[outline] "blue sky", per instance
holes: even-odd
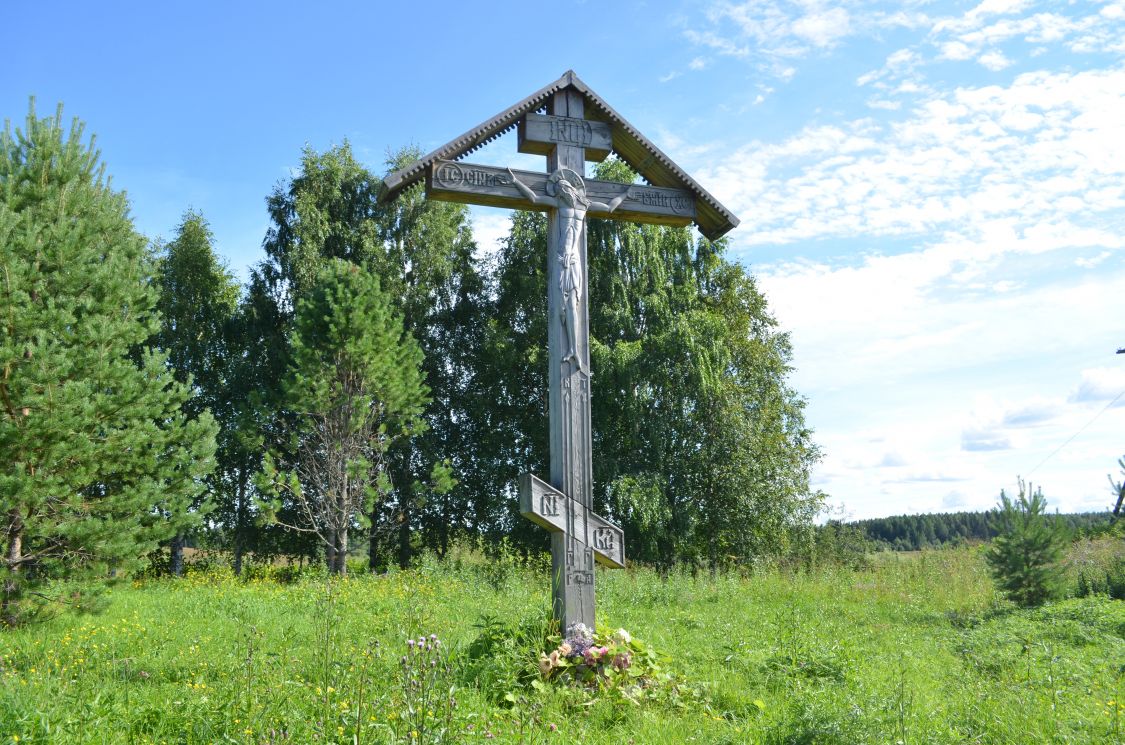
[[[304,145],[322,150],[347,138],[367,165],[381,171],[386,151],[413,144],[429,151],[571,69],[743,219],[730,238],[732,256],[752,269],[794,346],[794,385],[808,400],[807,416],[826,455],[814,476],[839,515],[854,517],[989,507],[1022,475],[1042,485],[1051,505],[1065,511],[1104,508],[1111,502],[1106,478],[1125,449],[1125,357],[1113,354],[1125,336],[1125,1],[890,2],[673,0],[667,2],[459,3],[17,3],[6,12],[5,59],[0,71],[0,113],[19,122],[33,93],[43,114],[60,102],[93,131],[115,185],[127,191],[138,228],[151,237],[168,237],[187,207],[202,210],[214,229],[218,248],[238,275],[262,257],[266,194],[297,165]],[[482,209],[474,215],[478,244],[487,252],[507,228],[504,212]],[[508,136],[490,145],[479,159],[533,168],[543,160],[517,154]]]

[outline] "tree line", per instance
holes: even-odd
[[[124,194],[113,190],[97,152],[77,121],[67,130],[60,114],[40,119],[33,107],[21,129],[7,125],[0,141],[0,365],[0,432],[5,598],[15,598],[34,582],[76,571],[129,573],[159,544],[167,547],[173,573],[181,570],[184,545],[221,547],[239,572],[249,557],[306,556],[346,572],[346,556],[363,554],[370,569],[407,565],[423,549],[443,555],[455,540],[480,537],[486,545],[503,537],[528,551],[546,547],[546,534],[518,516],[514,478],[522,471],[547,472],[546,219],[537,213],[516,213],[498,251],[480,251],[465,206],[428,201],[419,189],[386,206],[377,200],[382,177],[358,161],[348,144],[303,153],[300,170],[265,198],[271,225],[262,242],[264,257],[240,284],[221,261],[205,216],[189,209],[167,243],[151,244],[132,226]],[[803,399],[788,385],[791,353],[750,273],[725,257],[726,246],[677,229],[592,220],[589,227],[589,306],[594,395],[595,509],[622,524],[632,560],[714,567],[759,560],[807,540],[823,497],[809,487],[809,467],[820,457],[803,418]],[[636,175],[612,159],[596,167],[598,178],[630,183]],[[388,158],[382,168],[393,171],[419,157],[407,148]]]
[[[854,528],[878,550],[910,551],[941,547],[968,542],[985,542],[993,540],[1002,533],[1004,526],[1004,510],[997,509],[984,512],[958,512],[903,515],[854,521],[845,525],[850,528]],[[1044,513],[1043,521],[1070,535],[1097,532],[1109,528],[1112,515],[1108,512],[1066,514]]]

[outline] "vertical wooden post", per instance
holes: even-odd
[[[556,488],[592,513],[592,456],[589,367],[586,234],[584,219],[579,244],[581,275],[580,309],[577,326],[574,330],[577,359],[564,361],[567,350],[567,334],[563,318],[563,300],[560,281],[563,270],[560,255],[564,241],[559,211],[553,208],[550,212],[548,238],[548,314],[550,441],[550,482]],[[552,534],[552,587],[555,617],[560,620],[563,634],[574,624],[581,623],[593,630],[595,616],[594,583],[594,559],[585,519],[578,519],[574,509],[567,509],[566,530]],[[547,172],[552,173],[561,168],[567,168],[584,177],[585,156],[581,145],[555,144],[548,156]],[[548,106],[548,114],[583,119],[584,99],[580,93],[569,88],[554,94]]]

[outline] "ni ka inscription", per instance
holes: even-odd
[[[608,528],[598,528],[593,531],[593,546],[595,550],[606,552],[613,552],[616,548],[616,532]]]

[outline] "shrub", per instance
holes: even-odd
[[[998,518],[1001,533],[994,540],[986,556],[993,576],[1006,596],[1018,605],[1026,607],[1036,606],[1061,596],[1064,582],[1061,560],[1067,539],[1060,521],[1048,521],[1045,516],[1046,500],[1040,488],[1033,492],[1031,486],[1019,479],[1019,496],[1014,501],[1001,491]]]

